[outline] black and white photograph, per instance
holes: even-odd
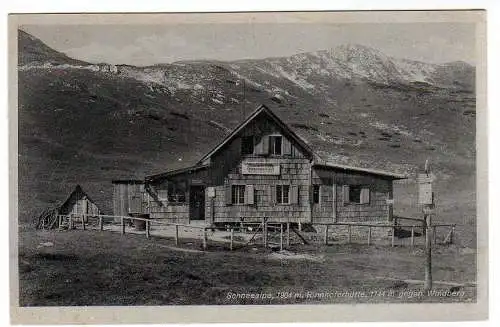
[[[10,222],[16,248],[10,265],[15,265],[15,285],[10,289],[19,309],[117,307],[193,308],[202,307],[293,307],[326,305],[435,304],[468,305],[470,317],[484,301],[487,282],[484,263],[487,252],[486,217],[480,217],[481,190],[478,186],[480,148],[476,134],[481,132],[480,117],[485,115],[484,98],[484,11],[452,12],[278,12],[91,15],[33,15],[10,17],[11,57],[15,81],[9,119],[15,120],[14,149],[16,180],[11,196],[17,210]],[[445,309],[433,316],[454,320]]]

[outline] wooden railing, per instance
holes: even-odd
[[[68,228],[72,229],[79,225],[85,231],[88,218],[96,218],[98,221],[98,229],[103,232],[104,226],[105,219],[114,223],[119,220],[120,230],[121,235],[126,233],[126,222],[136,220],[145,222],[145,234],[146,238],[151,238],[151,225],[156,225],[171,226],[175,228],[175,232],[174,237],[176,246],[180,244],[179,231],[179,227],[182,227],[201,230],[202,234],[203,249],[206,249],[208,245],[207,232],[207,226],[197,226],[186,224],[175,223],[160,221],[155,219],[138,217],[106,215],[77,215],[79,216],[69,215],[67,216],[59,215],[60,223],[60,229],[61,227],[61,219],[68,218]]]
[[[351,243],[352,233],[352,227],[368,227],[367,239],[367,243],[369,246],[372,242],[372,228],[391,228],[391,246],[394,247],[395,245],[396,231],[403,229],[410,229],[410,245],[413,247],[415,244],[415,229],[422,229],[423,233],[425,229],[425,224],[411,225],[382,224],[359,223],[349,222],[342,223],[341,221],[336,223],[320,223],[314,224],[325,226],[324,235],[324,244],[328,246],[329,236],[328,232],[330,226],[347,226],[348,232],[347,238],[349,243]],[[436,231],[438,227],[449,227],[450,230],[442,243],[453,243],[453,240],[456,224],[431,224],[434,244],[437,244],[437,235]]]
[[[71,215],[68,216],[60,215],[58,217],[60,230],[62,227],[62,221],[67,219],[68,223],[68,228],[71,229],[81,226],[84,231],[90,218],[95,218],[98,222],[98,230],[103,231],[105,222],[112,222],[119,225],[121,234],[126,234],[126,223],[133,220],[145,222],[145,234],[146,238],[151,238],[151,226],[156,225],[171,226],[175,229],[174,238],[176,247],[180,244],[179,229],[181,227],[200,230],[202,234],[203,249],[207,249],[208,241],[207,230],[212,229],[211,227],[161,221],[156,219],[126,216],[102,215],[81,215],[77,216]],[[330,237],[329,232],[330,228],[342,226],[347,226],[347,243],[352,243],[352,227],[367,228],[367,235],[366,242],[369,246],[373,243],[372,230],[376,228],[390,228],[391,232],[391,246],[395,247],[396,231],[403,229],[410,229],[410,244],[413,248],[415,244],[415,230],[422,230],[422,235],[425,231],[425,225],[420,224],[402,225],[393,223],[391,224],[379,224],[358,222],[315,223],[314,226],[324,226],[323,244],[328,245]],[[305,245],[309,242],[302,236],[300,232],[291,227],[291,223],[279,222],[269,222],[266,218],[261,222],[243,222],[229,228],[230,236],[230,249],[233,250],[234,244],[234,232],[249,226],[257,226],[256,230],[251,232],[254,234],[246,244],[250,243],[258,234],[262,233],[262,240],[264,247],[268,247],[269,243],[268,238],[269,230],[280,233],[280,239],[279,246],[282,251],[285,245],[290,247],[291,232],[295,233],[300,238]],[[442,242],[444,243],[453,244],[454,235],[456,224],[433,224],[431,227],[434,244],[437,244],[437,228],[451,228]]]

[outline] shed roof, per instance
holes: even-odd
[[[210,166],[208,165],[193,165],[195,166],[191,166],[174,170],[168,171],[163,173],[147,176],[146,177],[146,181],[151,181],[157,179],[175,175],[188,172],[191,172],[207,168]]]
[[[406,179],[407,176],[400,174],[379,170],[375,169],[365,168],[356,167],[347,165],[341,165],[333,163],[324,162],[322,163],[313,163],[313,166],[318,167],[341,170],[358,172],[363,173],[374,175],[383,176],[388,177],[392,179]]]
[[[80,193],[86,196],[91,202],[95,204],[95,203],[90,197],[83,189],[80,185],[76,185],[75,189],[74,189],[66,199],[66,200],[59,205],[58,206],[59,208],[64,207],[67,203],[71,199],[74,194],[79,193]]]

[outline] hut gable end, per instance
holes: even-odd
[[[233,155],[238,154],[239,156],[282,156],[308,158],[313,158],[313,151],[307,144],[277,116],[269,109],[266,106],[262,105],[255,111],[229,135],[222,142],[201,158],[198,164],[206,163],[213,160],[214,156],[219,156],[223,152],[229,151]]]

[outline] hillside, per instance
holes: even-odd
[[[265,103],[320,152],[324,158],[339,163],[390,170],[412,174],[428,157],[439,177],[438,185],[443,203],[449,202],[449,214],[473,215],[475,206],[475,113],[474,68],[465,63],[430,64],[388,57],[378,50],[356,45],[348,45],[324,51],[300,54],[289,57],[229,62],[201,61],[182,62],[146,67],[99,65],[74,60],[48,47],[39,40],[19,31],[19,208],[22,221],[28,220],[48,205],[64,198],[74,184],[79,183],[107,211],[111,210],[111,179],[138,177],[180,167],[192,163],[220,140],[260,103]],[[401,191],[403,205],[414,208],[414,184],[408,183]],[[458,209],[453,201],[457,195],[461,198]]]

